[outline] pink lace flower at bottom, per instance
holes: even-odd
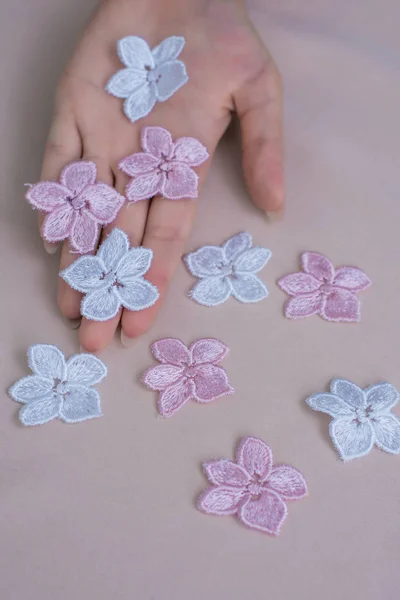
[[[244,437],[239,442],[237,449],[235,462],[225,459],[215,460],[202,464],[205,474],[212,486],[203,492],[198,501],[198,509],[208,514],[219,515],[236,515],[242,523],[251,528],[274,535],[278,535],[282,524],[287,516],[287,506],[285,501],[300,499],[308,494],[307,486],[302,474],[294,468],[288,465],[273,465],[273,460],[271,448],[261,440],[253,437]]]
[[[165,417],[170,417],[182,407],[188,400],[192,399],[200,403],[208,403],[224,395],[233,393],[234,389],[230,386],[226,372],[218,363],[226,356],[228,349],[223,343],[215,339],[202,339],[195,342],[188,349],[180,340],[173,338],[166,338],[156,341],[151,347],[153,355],[161,364],[151,368],[144,374],[142,381],[149,388],[160,392],[158,402],[158,412]]]
[[[321,254],[306,251],[301,257],[302,265],[302,272],[293,273],[283,277],[277,283],[290,297],[285,306],[285,316],[292,319],[297,319],[307,317],[316,314],[329,321],[336,321],[353,322],[360,321],[360,303],[356,294],[371,285],[371,280],[360,268],[345,266],[335,269],[330,260]]]

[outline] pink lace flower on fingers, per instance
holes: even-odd
[[[166,338],[157,341],[151,347],[152,354],[161,364],[151,368],[145,373],[142,379],[143,383],[151,389],[160,392],[158,403],[158,411],[164,417],[170,417],[182,407],[190,399],[200,403],[208,403],[224,395],[233,393],[233,389],[229,383],[226,371],[217,364],[228,354],[228,348],[221,342],[215,339],[202,339],[195,342],[188,349],[180,340],[173,338]]]
[[[328,258],[320,254],[312,252],[305,252],[301,258],[303,271],[282,277],[277,283],[290,297],[285,306],[285,314],[288,318],[297,319],[317,314],[329,321],[336,321],[353,322],[360,321],[360,304],[356,294],[371,285],[371,279],[359,268],[347,266],[341,267],[336,270]]]
[[[133,154],[122,160],[119,164],[120,169],[133,178],[126,188],[126,195],[129,201],[134,202],[151,198],[158,194],[166,198],[173,200],[185,198],[198,198],[198,176],[193,169],[206,161],[209,156],[206,148],[197,139],[190,137],[182,137],[173,142],[171,135],[168,131],[160,127],[147,127],[142,130],[141,140],[143,152]]]
[[[198,509],[208,514],[219,515],[236,515],[242,523],[251,528],[274,535],[278,535],[282,524],[287,516],[287,506],[285,501],[300,499],[307,495],[308,491],[306,483],[301,473],[289,465],[273,465],[273,460],[271,448],[261,440],[253,437],[244,437],[239,442],[237,449],[235,462],[227,459],[213,460],[203,464],[204,473],[212,486],[203,492],[198,501]]]
[[[59,183],[50,181],[42,181],[29,187],[26,198],[33,207],[46,214],[42,227],[42,236],[47,242],[54,243],[69,239],[72,251],[82,254],[92,251],[96,246],[101,226],[109,224],[115,219],[125,200],[115,189],[105,183],[96,181],[96,164],[88,161],[71,162],[61,173]]]

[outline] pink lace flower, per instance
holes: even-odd
[[[300,472],[288,465],[273,465],[272,451],[262,440],[252,437],[244,437],[239,442],[236,453],[236,462],[224,459],[210,461],[203,464],[205,474],[212,486],[203,492],[198,501],[198,509],[206,513],[217,515],[231,515],[236,514],[240,521],[248,527],[275,535],[279,534],[281,526],[287,515],[287,508],[285,500],[291,500],[300,499],[308,494],[306,482]]]
[[[182,137],[173,142],[171,135],[168,131],[160,127],[147,127],[142,130],[141,140],[143,151],[131,155],[119,162],[119,168],[133,178],[126,188],[126,197],[133,202],[149,199],[158,194],[172,200],[184,198],[196,198],[198,194],[198,177],[192,168],[201,165],[209,156],[205,147],[196,139],[189,137]]]
[[[227,355],[228,349],[222,342],[215,339],[201,339],[192,344],[188,349],[180,340],[172,338],[164,338],[152,344],[151,349],[154,356],[161,364],[149,369],[143,376],[143,383],[153,390],[160,391],[158,402],[158,409],[160,414],[165,417],[170,417],[184,405],[188,400],[192,399],[200,403],[208,403],[223,395],[230,394],[235,390],[230,386],[225,369],[216,365]]]
[[[297,272],[283,277],[277,282],[281,289],[291,296],[285,306],[285,315],[289,318],[296,319],[317,314],[329,321],[339,321],[352,322],[360,320],[360,303],[355,293],[368,287],[371,283],[369,277],[359,268],[346,266],[335,269],[329,259],[319,253],[307,252],[301,256],[303,272]]]
[[[116,217],[118,212],[124,203],[125,198],[108,185],[102,182],[96,182],[96,163],[85,161],[71,162],[61,173],[59,183],[51,181],[42,181],[29,187],[26,198],[31,205],[46,214],[42,228],[42,236],[47,241],[53,243],[68,239],[72,250],[81,254],[92,251],[95,247],[100,231],[100,226],[110,224]]]

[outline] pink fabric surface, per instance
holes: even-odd
[[[36,215],[24,200],[24,183],[37,181],[50,116],[52,91],[88,15],[97,3],[93,0],[3,0],[0,7],[2,88],[0,99],[1,304],[2,308],[0,434],[0,597],[7,600],[158,599],[301,600],[395,600],[400,586],[399,458],[377,451],[344,466],[334,455],[327,432],[328,416],[312,412],[303,400],[316,391],[327,390],[332,377],[347,378],[363,388],[377,381],[388,381],[400,389],[399,168],[400,47],[398,29],[400,10],[398,1],[253,0],[251,16],[284,75],[287,206],[284,221],[269,223],[249,202],[238,168],[239,158],[234,130],[229,132],[219,149],[205,187],[198,200],[198,214],[185,252],[226,239],[239,231],[248,231],[274,253],[264,278],[271,294],[266,302],[250,306],[232,302],[210,310],[189,301],[185,294],[193,282],[182,263],[155,327],[128,351],[116,340],[101,355],[110,372],[102,387],[104,417],[75,427],[56,422],[28,430],[18,424],[16,403],[7,398],[6,388],[26,373],[25,349],[33,343],[60,344],[67,356],[78,351],[77,335],[59,318],[55,299],[59,258],[45,254],[37,232]],[[234,442],[247,434],[267,440],[281,461],[295,466],[307,479],[309,495],[306,501],[290,503],[290,518],[278,539],[251,532],[232,518],[208,518],[195,509],[196,498],[205,486],[200,464],[213,457],[230,456]],[[206,336],[221,339],[231,350],[224,363],[236,394],[200,410],[185,410],[175,419],[162,420],[138,377],[151,363],[149,347],[154,340],[170,336],[192,341]],[[310,248],[334,259],[335,265],[359,265],[374,283],[362,296],[362,322],[357,324],[333,324],[318,318],[290,321],[281,314],[286,295],[274,283],[283,275],[298,270],[298,256]]]

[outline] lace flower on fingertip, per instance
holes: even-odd
[[[173,36],[166,38],[157,46],[151,49],[145,40],[137,36],[127,36],[118,41],[117,46],[118,55],[125,67],[113,75],[106,85],[106,90],[115,97],[125,99],[124,106],[124,113],[132,123],[149,114],[157,102],[163,102],[167,100],[181,87],[188,81],[185,64],[177,58],[182,51],[185,44],[184,37]]]
[[[91,386],[101,381],[107,374],[107,368],[101,360],[91,354],[76,354],[66,361],[63,354],[56,346],[45,344],[37,344],[30,347],[27,354],[29,366],[33,374],[21,379],[9,389],[9,394],[12,399],[25,405],[20,410],[19,415],[20,421],[25,425],[40,425],[57,418],[67,423],[75,423],[102,416],[99,393]]]
[[[256,275],[266,264],[272,255],[269,249],[257,246],[252,247],[252,238],[250,234],[242,232],[229,239],[221,246],[205,246],[196,251],[185,256],[184,261],[191,274],[199,278],[199,282],[189,291],[189,296],[198,303],[207,306],[216,306],[226,301],[231,295],[241,302],[246,303],[253,303],[261,301],[268,296],[268,291],[263,281]]]

